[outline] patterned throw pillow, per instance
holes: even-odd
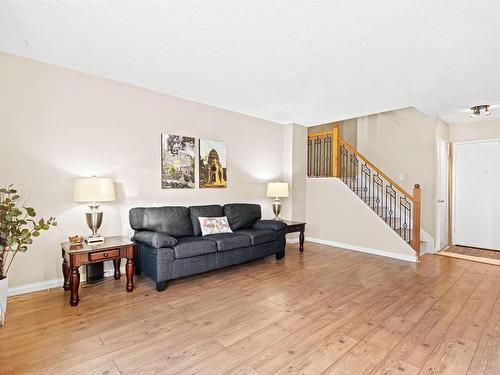
[[[198,217],[200,224],[202,235],[203,236],[220,233],[232,233],[226,216],[222,217]]]

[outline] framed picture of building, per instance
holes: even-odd
[[[200,188],[227,188],[227,166],[226,143],[222,141],[210,140],[203,140],[199,139],[199,184]]]
[[[161,139],[161,147],[162,163],[161,167],[162,189],[195,188],[195,138],[166,134],[162,134]]]

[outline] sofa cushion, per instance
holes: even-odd
[[[182,237],[177,239],[177,244],[173,247],[175,259],[183,259],[217,252],[217,247],[215,242],[201,237],[195,237],[191,236],[189,237]]]
[[[217,245],[217,251],[225,251],[234,249],[239,248],[251,246],[251,240],[249,236],[243,234],[231,233],[221,233],[215,234],[205,236],[202,238],[214,241]]]
[[[277,232],[272,230],[262,229],[241,229],[236,231],[235,230],[235,234],[243,234],[249,237],[252,245],[256,245],[277,240]]]
[[[182,207],[166,206],[164,207],[134,208],[129,211],[129,216],[131,227],[136,230],[146,230],[164,233],[172,237],[193,236],[193,228],[190,217],[188,207]]]
[[[201,230],[199,221],[197,217],[220,217],[224,216],[224,210],[222,206],[218,205],[205,205],[201,206],[189,206],[190,216],[191,220],[194,234],[194,236],[201,236]]]
[[[160,248],[171,247],[178,243],[176,239],[170,236],[163,233],[156,232],[150,231],[138,231],[132,238],[133,241],[136,241],[149,246],[153,248]]]
[[[224,205],[224,215],[227,216],[230,226],[233,231],[239,229],[248,229],[252,228],[255,222],[261,218],[261,209],[260,205],[254,204],[245,204],[240,203],[236,204],[228,204]]]

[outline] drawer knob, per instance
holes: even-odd
[[[108,257],[108,254],[106,253],[103,254],[104,257]]]

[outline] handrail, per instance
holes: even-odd
[[[308,138],[318,137],[327,135],[332,134],[333,136],[334,132],[335,131],[326,131],[328,132],[324,132],[308,134]]]
[[[410,194],[398,184],[384,173],[359,152],[351,145],[341,137],[339,136],[338,135],[339,142],[344,144],[346,146],[353,152],[361,159],[366,163],[370,165],[378,174],[382,176],[393,186],[399,190],[402,194],[406,196],[413,202],[415,202],[415,200],[412,194]]]

